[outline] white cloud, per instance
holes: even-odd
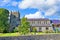
[[[47,6],[51,6],[55,4],[56,2],[56,0],[23,0],[23,1],[19,3],[19,8],[25,9],[26,8],[30,8],[28,7],[33,8],[41,8],[45,6],[46,7]]]
[[[49,16],[54,15],[57,9],[57,7],[53,7],[49,9],[45,12],[45,16]]]
[[[18,8],[24,8],[22,9],[27,8],[32,4],[32,1],[27,0],[23,0],[25,1],[20,2],[18,6],[20,7]]]
[[[14,1],[10,4],[13,6],[17,6],[18,4],[18,2]]]
[[[52,5],[56,4],[56,0],[47,0],[46,3],[48,6],[52,6]]]
[[[10,0],[1,0],[0,2],[0,6],[6,6],[4,5],[9,6],[17,6],[18,4],[18,2]]]
[[[56,5],[60,5],[59,3],[60,3],[60,0],[22,0],[22,2],[20,2],[18,6],[20,9],[35,8],[37,9],[45,12],[45,16],[50,16],[52,15],[55,14],[56,11],[58,10],[56,7],[60,8],[59,6]],[[56,7],[55,6],[56,6]]]
[[[25,17],[30,18],[44,18],[44,16],[42,16],[41,12],[37,11],[39,12],[37,12],[33,14],[32,13],[25,15]]]
[[[1,2],[10,2],[12,0],[4,0]]]
[[[4,6],[8,4],[10,4],[8,3],[12,1],[10,0],[1,0],[0,2],[0,6]]]

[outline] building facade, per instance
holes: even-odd
[[[9,20],[10,26],[9,31],[11,31],[20,24],[20,13],[18,12],[10,12],[9,15]]]
[[[30,23],[31,29],[32,32],[33,28],[36,28],[37,32],[43,32],[47,30],[53,30],[51,23],[49,19],[43,19],[39,18],[41,19],[28,19],[26,20]]]

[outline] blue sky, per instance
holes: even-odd
[[[44,18],[55,19],[59,19],[60,21],[60,0],[0,0],[0,8],[5,8],[11,11],[18,11],[19,10],[21,17],[22,18],[24,16],[28,18]]]

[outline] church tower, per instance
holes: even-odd
[[[10,26],[9,31],[12,31],[16,26],[17,28],[20,23],[20,15],[19,11],[17,12],[15,12],[11,11],[10,14]]]

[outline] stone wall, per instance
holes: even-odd
[[[42,35],[30,36],[25,36],[13,37],[0,37],[0,40],[60,40],[60,34],[52,34],[50,35]]]

